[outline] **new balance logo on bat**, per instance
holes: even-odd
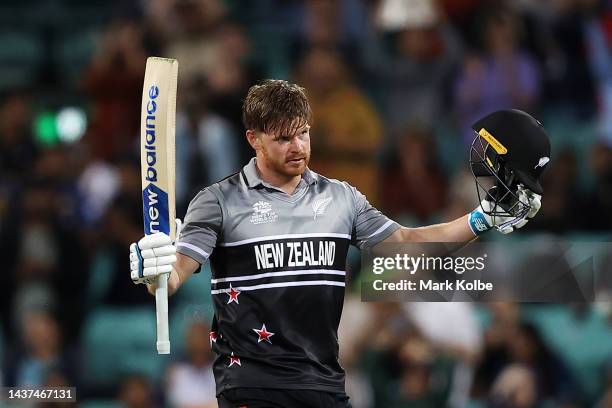
[[[162,190],[154,183],[158,182],[157,159],[156,115],[157,109],[157,104],[156,100],[160,93],[159,87],[153,84],[149,89],[148,95],[149,99],[146,106],[146,143],[142,146],[146,151],[146,166],[147,164],[145,179],[151,183],[143,191],[143,214],[145,222],[145,233],[150,234],[158,232],[170,233],[168,214],[168,194]]]
[[[157,104],[155,100],[159,94],[159,88],[154,85],[149,88],[149,94],[148,92],[149,100],[146,109],[147,112],[145,128],[146,126],[146,144],[142,147],[147,150],[146,155],[147,170],[146,171],[146,180],[150,182],[157,182],[157,169],[154,167],[157,161],[156,156],[156,128],[155,124],[156,118],[155,114],[157,110]]]
[[[151,182],[143,191],[143,214],[145,222],[145,234],[149,235],[158,232],[170,233],[168,214],[168,194]]]
[[[158,194],[151,189],[147,189],[147,196],[145,201],[148,205],[149,210],[148,213],[148,222],[151,232],[158,232],[159,222],[158,217],[159,219],[159,212],[156,207],[158,203]]]

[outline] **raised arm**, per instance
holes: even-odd
[[[469,215],[464,216],[449,222],[422,227],[414,228],[401,227],[384,240],[383,243],[398,243],[421,242],[470,242],[478,237],[472,231],[468,224]]]
[[[518,217],[494,215],[489,214],[500,213],[504,210],[493,202],[494,189],[492,189],[478,207],[469,214],[449,222],[422,227],[414,228],[400,227],[381,243],[404,243],[427,242],[447,242],[468,243],[474,240],[479,235],[491,229],[496,229],[505,234],[510,233],[517,229],[522,227],[537,214],[541,206],[541,196],[523,188],[519,188],[518,195],[520,202],[529,207],[529,211]]]
[[[543,188],[538,180],[550,160],[551,151],[549,138],[541,122],[525,112],[517,110],[504,110],[491,113],[473,124],[474,138],[470,151],[469,163],[476,181],[478,195],[484,198],[475,210],[463,217],[447,223],[418,228],[399,227],[383,241],[392,243],[431,242],[451,242],[466,243],[472,240],[478,235],[494,228],[505,235],[523,226],[540,210]],[[487,192],[483,186],[494,184]]]

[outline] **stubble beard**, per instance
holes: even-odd
[[[264,149],[262,150],[264,158],[268,164],[269,167],[277,173],[285,177],[293,177],[301,175],[305,172],[310,160],[310,152],[305,153],[303,163],[299,166],[293,166],[287,162],[285,158],[278,158],[271,155]]]

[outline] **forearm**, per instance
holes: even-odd
[[[450,222],[415,228],[402,227],[388,238],[385,242],[400,243],[435,242],[449,242],[468,243],[476,238],[469,226],[468,221],[469,214]]]
[[[174,294],[182,284],[179,274],[174,267],[168,279],[168,297]],[[154,296],[155,292],[158,286],[156,282],[151,284],[147,284],[147,289],[150,294]]]

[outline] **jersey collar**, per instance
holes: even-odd
[[[242,168],[242,173],[245,179],[246,183],[249,188],[255,188],[261,186],[278,190],[278,188],[273,186],[266,182],[262,180],[256,167],[256,158],[254,157]],[[317,175],[313,172],[307,168],[303,174],[302,173],[302,178],[299,183],[297,187],[298,188],[304,187],[306,185],[311,185],[317,183]]]

